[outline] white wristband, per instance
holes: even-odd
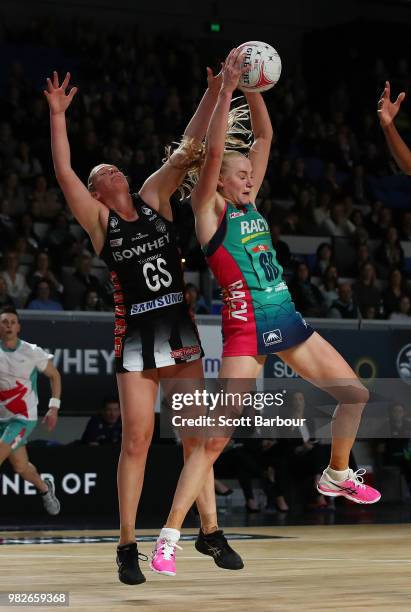
[[[56,408],[57,410],[59,409],[61,404],[61,400],[57,398],[53,397],[51,398],[50,398],[48,406],[50,408]]]

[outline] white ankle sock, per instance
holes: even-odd
[[[332,479],[336,481],[343,481],[347,479],[349,475],[349,468],[345,470],[340,471],[336,470],[333,469],[328,466],[325,471],[330,477]]]
[[[165,539],[170,540],[175,543],[177,543],[180,537],[180,531],[172,528],[167,528],[163,527],[160,532],[159,538],[157,539]]]

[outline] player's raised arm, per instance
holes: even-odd
[[[192,204],[194,209],[197,213],[201,208],[206,207],[213,201],[216,193],[223,158],[228,119],[233,92],[237,88],[240,77],[243,71],[242,66],[242,50],[238,48],[232,50],[227,58],[223,68],[222,83],[217,102],[207,131],[204,163],[201,169],[198,181],[192,193]]]
[[[53,162],[57,180],[64,194],[66,200],[74,216],[82,226],[90,235],[92,239],[99,227],[99,209],[100,205],[97,200],[93,198],[85,186],[73,170],[71,166],[70,149],[68,138],[65,113],[72,101],[77,91],[75,86],[67,94],[66,92],[70,79],[69,72],[60,86],[57,72],[53,71],[53,79],[47,78],[47,88],[44,92],[50,108],[51,143]]]
[[[406,174],[411,174],[411,151],[402,139],[395,126],[394,120],[400,109],[401,104],[406,96],[404,92],[399,94],[395,102],[391,102],[390,95],[390,84],[387,80],[383,93],[378,103],[378,113],[381,126],[389,148],[391,153],[399,167]]]
[[[264,99],[260,93],[251,93],[245,92],[245,96],[250,110],[251,125],[254,136],[254,141],[249,153],[249,158],[252,164],[253,170],[253,187],[250,194],[250,200],[254,202],[265,176],[269,157],[273,133],[271,121]]]
[[[222,71],[214,77],[211,68],[207,67],[207,80],[208,86],[194,114],[184,132],[182,142],[160,169],[151,175],[145,182],[139,193],[142,198],[154,208],[159,208],[162,202],[167,205],[169,199],[182,183],[186,174],[187,164],[196,153],[196,148],[200,147],[207,130],[220,90],[222,79]]]

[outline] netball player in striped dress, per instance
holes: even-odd
[[[52,79],[48,79],[45,93],[50,109],[52,155],[57,179],[73,215],[89,235],[96,253],[104,259],[111,273],[115,292],[115,361],[123,427],[122,446],[118,468],[118,486],[120,517],[120,538],[117,556],[120,581],[129,584],[140,584],[146,580],[139,567],[135,531],[136,514],[143,483],[147,452],[152,438],[154,423],[154,407],[160,379],[203,379],[201,343],[183,296],[183,277],[173,224],[170,197],[183,181],[185,174],[185,160],[205,134],[220,86],[221,76],[215,77],[208,69],[208,88],[196,112],[185,131],[183,143],[160,169],[147,179],[137,194],[130,194],[128,181],[115,165],[102,164],[92,169],[87,188],[72,169],[65,114],[77,91],[75,87],[66,93],[70,77],[68,73],[60,86],[56,71]],[[199,536],[200,544],[210,537],[220,551],[223,567],[238,569],[243,566],[241,559],[229,546],[217,523],[212,465],[220,450],[218,441],[192,441],[184,447],[185,465],[180,478],[169,517],[156,546],[156,572],[175,574],[174,553],[181,525],[193,501],[197,501],[202,524]]]
[[[247,157],[237,151],[226,151],[227,125],[232,97],[241,75],[241,62],[240,49],[232,50],[223,70],[223,79],[217,103],[206,135],[204,160],[198,170],[196,183],[192,192],[192,204],[196,219],[197,237],[204,250],[209,266],[223,289],[224,303],[222,318],[224,344],[220,377],[225,379],[254,378],[259,374],[268,354],[275,353],[299,375],[330,393],[338,402],[333,419],[333,437],[330,464],[324,471],[318,485],[319,493],[333,497],[344,496],[357,503],[376,503],[381,493],[363,483],[361,475],[352,471],[348,464],[350,451],[353,445],[363,409],[368,399],[368,392],[343,358],[331,345],[309,326],[295,309],[273,247],[267,222],[258,212],[254,203],[266,171],[272,138],[272,125],[263,99],[260,93],[245,93],[250,112],[254,140]],[[191,176],[196,172],[193,166]]]

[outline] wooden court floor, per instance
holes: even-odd
[[[280,538],[231,542],[243,557],[246,565],[242,571],[232,572],[217,568],[212,559],[196,553],[193,542],[183,542],[183,550],[178,552],[178,574],[173,578],[157,575],[150,571],[147,563],[141,563],[148,582],[138,586],[126,586],[118,582],[114,563],[115,543],[0,545],[0,591],[52,591],[64,590],[70,592],[70,608],[11,608],[1,607],[1,610],[21,609],[68,610],[72,612],[109,612],[144,611],[155,612],[298,611],[411,611],[411,530],[408,524],[395,525],[310,526],[225,529],[227,532],[266,535]],[[2,532],[0,537],[9,537],[64,535],[115,535],[114,531],[94,532]],[[140,544],[141,553],[150,554],[153,543]],[[154,534],[146,529],[145,534]]]

